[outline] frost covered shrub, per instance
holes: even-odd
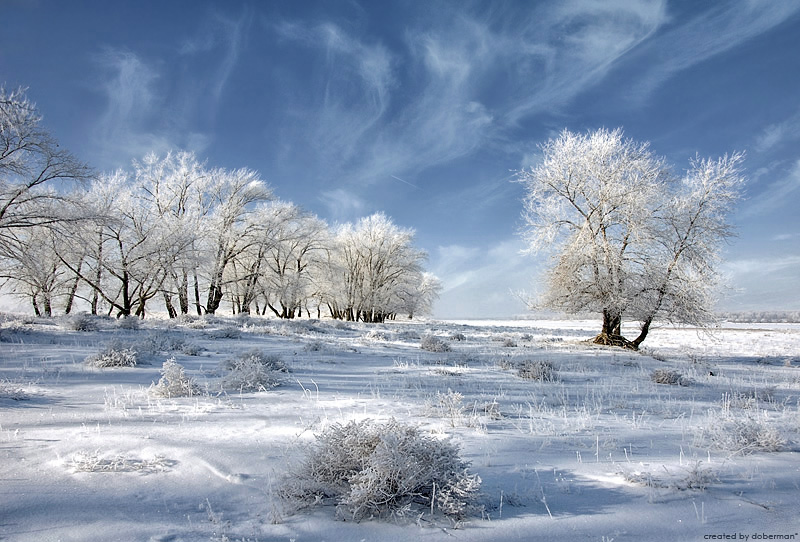
[[[173,357],[164,362],[161,372],[161,377],[158,383],[153,383],[149,389],[151,394],[160,397],[171,397],[194,396],[201,394],[200,388],[193,379],[186,375],[184,367],[177,363]]]
[[[450,344],[438,337],[433,335],[426,335],[422,337],[420,344],[420,348],[427,351],[440,353],[443,352],[448,352],[452,350]]]
[[[769,424],[766,418],[753,413],[738,415],[728,410],[724,409],[718,412],[711,412],[707,424],[699,428],[697,438],[699,444],[706,444],[718,449],[726,450],[746,455],[759,451],[770,452],[780,450],[787,443],[777,429]]]
[[[136,330],[140,329],[140,319],[136,317],[126,316],[128,317],[122,317],[117,320],[117,325],[119,329],[130,330]]]
[[[686,377],[677,371],[666,369],[656,369],[650,374],[650,381],[659,384],[687,386],[692,382]]]
[[[403,340],[409,341],[414,340],[418,340],[422,337],[415,331],[409,330],[405,330],[398,333],[398,339]]]
[[[524,379],[553,382],[558,379],[555,368],[551,362],[539,360],[535,361],[525,360],[517,370],[517,375]]]
[[[201,346],[191,343],[184,343],[180,349],[183,354],[189,356],[199,356],[205,349]]]
[[[91,367],[100,368],[125,367],[134,367],[138,364],[137,351],[130,347],[110,346],[98,353],[85,358],[85,363]]]
[[[304,352],[322,352],[326,350],[325,344],[319,341],[312,341],[312,342],[305,344],[303,348]]]
[[[241,336],[241,329],[237,327],[233,326],[227,326],[222,328],[211,331],[208,334],[209,338],[216,339],[239,339]]]
[[[164,352],[178,351],[182,349],[185,343],[184,339],[174,335],[167,331],[156,331],[148,334],[137,343],[137,347],[140,352],[151,355],[155,355]]]
[[[366,339],[372,341],[385,341],[390,340],[388,336],[384,331],[376,330],[371,330],[363,337]]]
[[[223,363],[223,368],[226,372],[222,380],[223,388],[236,390],[242,392],[249,392],[266,391],[279,385],[282,380],[281,373],[287,373],[287,368],[279,356],[266,354],[258,350],[252,350],[243,354],[238,357]]]
[[[462,517],[471,511],[480,487],[481,478],[468,472],[469,464],[459,458],[457,447],[445,440],[439,440],[421,433],[417,428],[392,420],[385,423],[365,420],[344,425],[335,424],[321,433],[299,471],[290,476],[281,488],[281,494],[286,498],[311,505],[333,499],[337,504],[337,514],[343,519],[359,520],[376,517],[398,516],[427,510],[436,511],[452,517]]]
[[[67,318],[65,324],[68,329],[75,331],[89,332],[98,330],[97,318],[91,315],[85,313],[81,313]]]

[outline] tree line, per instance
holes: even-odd
[[[351,224],[331,225],[293,203],[280,200],[254,170],[211,168],[190,152],[179,151],[160,156],[153,153],[133,162],[132,169],[98,174],[59,146],[40,124],[42,118],[22,90],[0,90],[0,278],[10,290],[28,300],[37,315],[49,316],[57,312],[71,313],[80,303],[92,313],[143,317],[158,302],[172,318],[182,314],[216,314],[225,302],[234,313],[272,314],[281,318],[328,315],[334,318],[370,322],[429,313],[441,287],[437,278],[423,269],[427,254],[414,246],[414,231],[397,226],[381,212]]]

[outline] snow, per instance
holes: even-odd
[[[137,329],[126,329],[113,319],[97,319],[97,331],[71,331],[66,320],[4,315],[0,325],[0,539],[14,541],[52,540],[253,541],[449,540],[654,541],[735,539],[800,539],[796,499],[800,482],[797,435],[800,430],[800,324],[725,324],[708,334],[677,326],[654,329],[639,353],[587,344],[600,325],[594,321],[457,321],[395,322],[378,325],[302,320],[287,322],[262,318],[148,319]],[[330,505],[299,511],[277,497],[276,490],[301,459],[314,434],[331,424],[366,418],[401,421],[453,440],[482,480],[483,514],[461,522],[428,515],[356,523],[337,520]],[[222,392],[220,364],[254,348],[280,357],[289,369],[279,387],[258,393]],[[726,421],[746,420],[780,438],[780,451],[721,449],[713,431]],[[154,397],[148,388],[159,379],[163,362],[173,356],[204,391],[199,397]],[[83,361],[111,345],[133,346],[141,356],[137,367],[96,369]],[[518,377],[517,368],[524,361],[552,363],[558,380],[539,382]],[[656,369],[675,370],[687,378],[686,386],[658,384],[649,378]],[[420,337],[433,333],[451,345],[449,353],[421,350]]]

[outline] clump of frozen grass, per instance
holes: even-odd
[[[714,448],[730,451],[746,455],[756,452],[771,452],[778,451],[784,447],[786,441],[781,434],[767,418],[763,413],[755,412],[737,413],[724,406],[722,409],[709,412],[706,423],[698,428],[695,440],[700,444],[705,444]]]
[[[251,392],[266,391],[280,385],[282,381],[281,373],[287,373],[287,367],[278,355],[269,355],[257,349],[243,353],[239,357],[223,362],[223,368],[226,372],[222,380],[223,389],[232,389],[241,392]]]
[[[462,393],[448,389],[447,394],[437,391],[436,395],[428,398],[425,403],[424,414],[429,417],[448,421],[450,427],[457,427],[462,426],[481,430],[487,429],[479,416],[483,415],[496,419],[494,415],[499,415],[499,406],[495,403],[479,407],[476,402],[469,406],[464,404]]]
[[[323,342],[319,341],[312,341],[304,345],[303,350],[307,352],[323,352],[326,350],[326,346]]]
[[[168,331],[162,330],[149,333],[137,342],[137,347],[140,352],[152,355],[156,355],[163,352],[167,352],[178,351],[182,349],[185,343],[184,339]]]
[[[233,326],[226,326],[219,329],[213,330],[208,333],[209,338],[216,339],[239,339],[241,336],[241,329],[237,327]]]
[[[431,352],[440,353],[452,351],[449,343],[434,335],[429,334],[421,337],[420,348],[423,350]]]
[[[737,390],[725,395],[722,400],[723,408],[729,408],[752,409],[758,406],[759,401],[770,403],[775,401],[774,395],[776,387],[769,387],[763,389]]]
[[[205,349],[201,346],[197,345],[193,343],[184,343],[180,350],[184,355],[191,356],[199,356]]]
[[[341,519],[360,520],[379,517],[393,517],[430,512],[439,512],[449,517],[460,518],[473,511],[480,486],[481,478],[468,472],[469,463],[460,459],[458,448],[447,440],[440,440],[422,433],[415,427],[392,420],[385,423],[365,420],[344,425],[334,424],[322,432],[298,471],[289,475],[278,492],[285,498],[303,505],[312,505],[332,501],[337,504],[337,513]]]
[[[398,340],[409,341],[420,340],[421,336],[418,332],[411,330],[405,330],[398,333]]]
[[[551,362],[542,360],[538,360],[534,361],[530,360],[524,360],[517,370],[517,375],[523,379],[547,382],[553,382],[558,380],[557,371]]]
[[[135,367],[138,363],[138,352],[132,348],[115,345],[111,345],[98,353],[85,358],[85,362],[88,366],[98,368]]]
[[[85,313],[81,313],[66,318],[64,324],[66,328],[74,331],[89,332],[97,331],[99,328],[97,321],[97,317]]]
[[[449,420],[452,427],[456,427],[458,422],[463,418],[466,408],[463,403],[463,394],[448,389],[447,393],[437,392],[435,396],[426,401],[425,410],[426,414],[430,417],[441,418]]]
[[[371,330],[363,337],[366,339],[372,341],[388,341],[388,336],[384,331],[378,330]]]
[[[26,392],[24,388],[13,382],[8,380],[0,381],[0,400],[5,399],[16,401],[24,401],[30,399],[30,394]]]
[[[170,358],[164,362],[161,372],[161,377],[158,382],[151,385],[149,389],[149,394],[159,397],[175,397],[196,396],[201,394],[200,388],[193,379],[185,374],[185,368],[174,360],[174,358]]]
[[[106,472],[138,472],[142,474],[167,471],[176,462],[168,460],[163,456],[158,455],[150,459],[140,459],[128,458],[121,454],[104,458],[97,451],[93,452],[79,452],[73,455],[66,465],[74,472],[89,472],[93,473]]]
[[[691,384],[691,380],[679,372],[674,370],[666,369],[655,369],[650,376],[650,380],[655,383],[669,385],[689,386]]]

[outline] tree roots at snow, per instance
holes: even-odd
[[[596,344],[608,346],[615,346],[634,350],[638,350],[638,347],[631,341],[620,335],[602,332],[594,338],[592,342]]]

